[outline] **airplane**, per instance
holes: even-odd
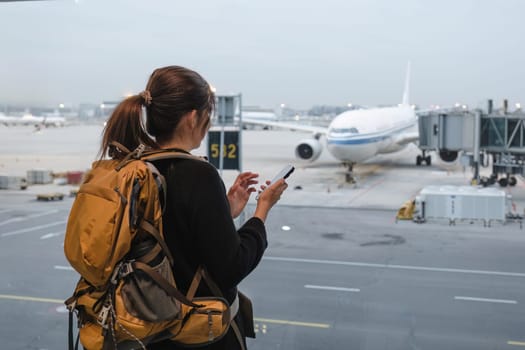
[[[7,126],[12,124],[16,121],[17,117],[7,116],[3,113],[0,113],[0,124],[3,124]]]
[[[243,125],[243,129],[249,129],[249,128],[253,129],[256,124],[252,123],[245,123],[243,118],[253,121],[253,120],[271,122],[275,122],[279,119],[275,112],[268,110],[263,110],[261,109],[257,110],[243,110],[242,113]],[[266,125],[259,125],[266,130],[270,128],[270,127]]]
[[[288,123],[260,121],[242,117],[244,122],[302,131],[312,132],[312,137],[301,140],[295,149],[295,157],[304,161],[312,162],[318,159],[323,149],[320,139],[324,135],[327,150],[348,169],[345,175],[347,182],[355,182],[352,172],[355,164],[363,162],[377,155],[398,152],[411,143],[417,142],[419,138],[418,121],[418,115],[427,111],[416,111],[409,103],[410,62],[407,69],[404,92],[401,104],[393,107],[384,107],[350,110],[342,113],[333,118],[328,127],[311,126]],[[457,152],[443,151],[438,152],[440,159],[448,163],[454,162],[458,156]],[[422,163],[431,164],[431,157],[422,150],[422,154],[416,157],[416,163],[419,167]]]
[[[60,127],[66,125],[66,119],[61,116],[53,114],[42,116],[34,116],[30,114],[26,114],[20,117],[11,116],[7,116],[0,112],[0,123],[7,126],[22,125],[31,125],[37,127],[47,127],[51,126]]]
[[[44,118],[38,117],[36,117],[30,114],[26,114],[22,116],[6,116],[4,113],[0,114],[0,123],[6,125],[4,126],[25,125],[37,125],[42,123],[43,119]]]
[[[43,125],[46,127],[52,126],[56,127],[60,127],[65,126],[66,122],[66,118],[62,116],[61,116],[57,113],[48,113],[43,116]]]

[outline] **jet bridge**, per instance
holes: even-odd
[[[479,110],[468,111],[464,110],[453,110],[445,113],[437,111],[419,116],[419,147],[422,151],[422,156],[418,156],[416,162],[418,166],[424,161],[430,164],[429,156],[425,156],[427,151],[436,151],[441,159],[446,162],[454,162],[460,159],[461,163],[474,169],[474,182],[485,185],[492,184],[497,181],[501,186],[514,186],[516,182],[515,175],[525,175],[525,115],[520,108],[511,113],[507,112],[506,103],[501,111],[492,112],[492,102],[489,100],[489,107],[487,112]],[[489,167],[492,162],[492,172],[489,178],[480,178],[479,171],[480,166]]]
[[[417,165],[421,165],[422,161],[426,161],[429,166],[429,157],[424,154],[428,151],[436,151],[441,159],[446,162],[455,162],[460,152],[465,151],[472,152],[475,144],[475,114],[461,111],[455,111],[451,113],[445,113],[431,112],[427,114],[419,116],[419,147],[423,152],[423,157],[416,159]]]
[[[516,178],[512,175],[525,175],[525,114],[520,111],[511,114],[499,115],[489,115],[481,119],[480,149],[492,156],[492,173],[491,178],[496,179],[499,174],[506,175],[498,180],[501,186],[511,185],[512,186],[516,184]]]

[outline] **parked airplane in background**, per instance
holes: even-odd
[[[418,140],[419,134],[417,119],[417,112],[409,104],[409,90],[410,64],[407,69],[403,99],[400,105],[393,107],[388,107],[352,110],[344,112],[333,119],[327,128],[323,127],[301,125],[289,123],[271,122],[265,122],[242,117],[244,122],[303,131],[312,132],[312,137],[300,141],[295,150],[295,154],[297,158],[311,162],[316,160],[321,154],[323,147],[319,139],[324,135],[326,142],[326,146],[329,152],[347,168],[346,179],[349,183],[354,181],[352,173],[354,164],[363,162],[379,154],[385,154],[400,151],[409,144]],[[432,158],[423,151],[421,155],[417,155],[416,164],[420,165],[424,162],[430,166]],[[448,162],[454,162],[458,153],[452,154],[448,151],[444,151],[439,153],[441,159]]]
[[[54,113],[50,113],[43,116],[43,123],[45,127],[51,126],[60,127],[65,126],[66,122],[66,118],[58,114]]]
[[[0,123],[7,126],[24,125],[29,125],[37,127],[47,127],[51,126],[60,127],[66,125],[66,119],[61,116],[53,114],[42,116],[34,116],[30,114],[27,114],[20,117],[12,116],[7,116],[3,114],[0,114]]]
[[[271,126],[252,123],[244,123],[244,119],[247,118],[248,120],[255,121],[253,120],[264,122],[277,122],[279,118],[278,117],[273,110],[265,110],[260,109],[256,110],[242,110],[243,126],[244,129],[249,129],[249,128],[253,129],[255,125],[260,125],[264,129],[269,129]]]
[[[11,123],[17,119],[16,117],[8,116],[2,113],[0,113],[0,124],[3,124],[7,126],[11,124]]]

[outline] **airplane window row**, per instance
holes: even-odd
[[[359,132],[357,128],[353,127],[349,128],[335,128],[331,129],[331,133],[339,133],[343,134],[343,133],[347,134],[349,133],[354,134],[358,134]]]

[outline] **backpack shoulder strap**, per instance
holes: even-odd
[[[144,153],[140,158],[145,161],[152,162],[158,160],[175,158],[190,159],[202,161],[206,161],[206,158],[200,157],[182,152],[167,150],[157,150],[155,151],[149,151]]]
[[[167,185],[165,179],[153,163],[154,161],[166,159],[192,159],[200,161],[207,161],[207,159],[182,152],[167,150],[155,150],[146,152],[140,155],[140,160],[144,161],[150,170],[155,176],[155,180],[159,188],[162,189],[164,200],[162,203],[166,203],[166,194]],[[164,213],[164,208],[162,208],[162,213]]]
[[[140,155],[140,160],[144,161],[148,168],[154,175],[155,182],[156,182],[159,189],[159,194],[163,196],[161,203],[166,203],[167,199],[167,187],[166,180],[153,163],[153,161],[165,159],[172,159],[177,158],[203,160],[201,158],[186,153],[166,150],[158,150],[154,151],[149,151]],[[161,246],[172,265],[174,260],[164,240],[162,239],[161,234],[155,227],[145,220],[141,220],[140,226],[143,230],[151,234]],[[161,205],[162,214],[164,215],[165,205]]]

